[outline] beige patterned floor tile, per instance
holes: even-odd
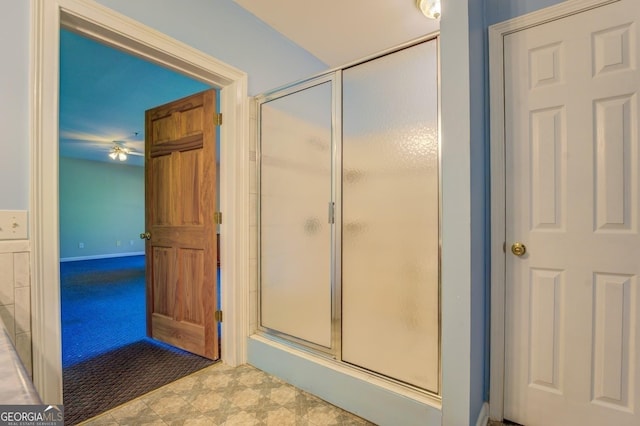
[[[319,398],[300,390],[296,390],[295,411],[298,418],[307,418],[308,412],[314,408],[322,407],[326,406],[327,403]]]
[[[150,419],[149,420],[143,419],[139,421],[136,419],[137,420],[133,423],[128,423],[130,422],[122,423],[121,421],[120,425],[125,426],[131,425],[140,426],[164,426],[168,425],[163,420],[159,419],[156,420]]]
[[[296,417],[295,413],[287,409],[281,407],[276,410],[268,412],[266,417],[265,422],[267,426],[283,426],[296,425]]]
[[[233,380],[232,375],[228,374],[210,374],[212,375],[202,376],[201,380],[203,386],[209,389],[213,390],[217,390],[226,388],[230,385]]]
[[[244,411],[239,412],[239,413],[229,416],[223,426],[251,426],[261,424],[254,414],[251,414]]]
[[[183,392],[187,392],[193,390],[200,382],[199,378],[192,376],[188,376],[184,378],[176,381],[168,385],[167,384],[167,388],[178,394]]]
[[[293,386],[284,385],[279,387],[271,389],[270,392],[270,399],[278,404],[283,405],[289,405],[296,402],[296,390]]]
[[[245,388],[235,392],[229,396],[229,400],[232,404],[237,406],[241,408],[245,408],[254,407],[259,405],[261,398],[261,394],[257,391],[249,388]]]
[[[181,426],[185,425],[232,426],[268,425],[279,426],[327,426],[331,425],[352,426],[375,426],[365,420],[330,404],[311,394],[296,388],[283,381],[248,365],[230,367],[220,363],[207,368],[150,393],[138,399],[110,411],[85,423],[92,426],[140,425],[147,424],[170,425]]]
[[[97,426],[117,426],[119,425],[115,418],[109,413],[108,413],[95,417],[84,422],[80,423],[80,425]]]
[[[321,399],[321,398],[299,389],[296,389],[297,395],[296,393],[296,398],[297,402],[300,402],[308,404],[326,404],[326,402]]]
[[[149,407],[142,401],[138,399],[115,408],[108,413],[120,424],[135,424],[152,422],[160,419],[160,417]]]
[[[150,408],[161,417],[167,416],[173,414],[179,414],[185,407],[189,405],[182,397],[175,395],[169,395],[164,397],[157,399],[151,402],[147,403]]]
[[[250,371],[243,372],[238,378],[238,383],[245,386],[250,387],[254,387],[258,385],[263,384],[267,378],[266,375],[258,370]]]
[[[221,409],[222,408],[228,406],[229,401],[220,394],[211,392],[209,393],[204,393],[199,395],[193,399],[189,399],[190,404],[203,413]]]
[[[179,396],[177,393],[172,390],[172,388],[166,386],[155,390],[140,397],[138,399],[145,403],[145,404],[150,405],[157,401],[157,400]]]
[[[307,411],[306,417],[312,424],[317,425],[340,425],[340,412],[336,407],[325,405],[321,406],[314,407]]]
[[[177,412],[167,414],[162,416],[162,420],[166,423],[172,425],[181,425],[191,420],[196,419],[204,419],[208,417],[207,415],[202,413],[194,407],[188,404],[186,404]],[[213,424],[213,421],[209,421],[209,424]]]
[[[188,419],[181,423],[170,423],[170,425],[175,426],[181,425],[184,426],[218,426],[223,424],[221,423],[219,424],[215,422],[210,418],[202,415],[195,418]]]
[[[229,411],[225,410],[220,410],[216,411],[211,411],[213,412],[203,414],[205,417],[211,421],[211,425],[224,425],[227,420],[229,417]]]

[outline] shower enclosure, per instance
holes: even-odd
[[[339,363],[430,394],[440,394],[439,198],[438,67],[438,41],[435,37],[258,97],[259,145],[259,251],[258,332],[300,350],[309,351]]]

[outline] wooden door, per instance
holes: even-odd
[[[506,295],[505,418],[526,425],[632,426],[640,424],[640,329],[638,320],[640,260],[640,195],[638,134],[640,75],[637,64],[640,53],[640,9],[637,0],[624,0],[505,36],[506,238]],[[513,243],[523,243],[527,251],[511,253]]]
[[[215,214],[216,210],[216,90],[209,90],[146,111],[146,150],[145,154],[146,196],[146,229],[149,234],[146,246],[146,262],[147,334],[151,337],[210,359],[217,359],[219,355],[216,319],[217,255]]]

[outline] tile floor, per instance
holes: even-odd
[[[206,425],[210,426],[223,425],[273,425],[277,426],[294,425],[324,426],[329,425],[374,425],[369,422],[290,385],[253,367],[247,365],[231,367],[218,363],[120,406],[81,424],[86,425]]]

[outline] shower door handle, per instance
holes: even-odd
[[[333,202],[329,202],[328,205],[328,223],[330,224],[334,224],[335,222],[335,203]]]

